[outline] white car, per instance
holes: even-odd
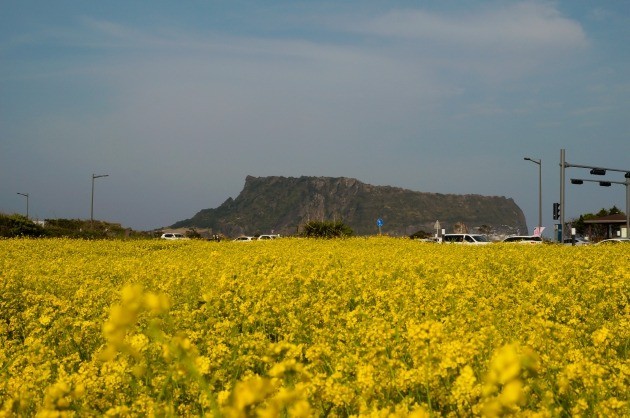
[[[250,242],[255,240],[255,238],[250,236],[240,236],[235,239],[234,240],[234,241],[239,242]]]
[[[270,240],[275,239],[280,237],[280,235],[268,234],[263,234],[258,237],[257,240]]]
[[[179,233],[163,233],[160,238],[163,239],[169,240],[173,240],[186,239],[186,238],[183,234]]]
[[[542,237],[535,235],[531,236],[527,236],[515,235],[514,236],[510,236],[504,239],[502,242],[507,243],[513,243],[534,244],[540,244],[544,243]]]
[[[606,245],[606,244],[610,245],[611,244],[618,244],[623,243],[630,244],[630,238],[612,238],[610,239],[606,239],[599,242],[598,245],[602,244]]]
[[[485,235],[477,234],[465,234],[446,234],[442,236],[442,243],[450,244],[454,243],[458,244],[483,245],[490,244],[491,242]]]

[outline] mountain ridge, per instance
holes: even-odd
[[[480,227],[500,232],[528,231],[522,211],[511,198],[473,194],[458,195],[414,191],[394,186],[374,186],[349,177],[316,177],[312,176],[290,177],[278,176],[256,177],[247,175],[243,189],[235,199],[229,197],[217,208],[200,210],[192,218],[176,222],[172,228],[188,227],[211,228],[214,233],[232,236],[244,234],[276,233],[291,235],[298,233],[301,227],[310,220],[340,220],[352,228],[357,235],[368,235],[379,233],[375,221],[380,218],[384,224],[381,232],[396,236],[409,235],[420,230],[433,232],[436,220],[448,232],[458,224],[465,224],[470,231]]]

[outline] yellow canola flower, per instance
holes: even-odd
[[[231,392],[229,404],[224,409],[225,416],[234,417],[244,417],[249,415],[248,411],[253,409],[277,389],[271,380],[259,376],[255,376],[245,381],[242,381],[237,383]]]
[[[597,346],[604,345],[609,337],[610,336],[610,332],[606,327],[602,327],[604,328],[599,329],[592,334],[592,339],[593,343]]]
[[[122,303],[129,311],[136,312],[140,309],[142,301],[143,293],[142,285],[136,284],[124,286],[121,291],[121,295]]]
[[[167,294],[160,293],[158,294],[151,292],[144,294],[144,301],[145,305],[150,311],[154,315],[159,315],[165,313],[170,309],[171,305],[171,301]]]
[[[509,408],[516,405],[522,405],[525,400],[525,395],[523,389],[523,383],[519,379],[509,381],[503,388],[498,398],[502,406]]]
[[[460,374],[456,379],[453,385],[451,392],[452,396],[455,401],[460,412],[464,412],[468,409],[470,405],[474,404],[480,395],[480,389],[473,369],[470,365],[466,365],[462,370]]]
[[[51,323],[52,318],[50,316],[46,315],[42,315],[39,319],[39,323],[43,325],[47,325]]]
[[[313,416],[314,412],[311,406],[308,401],[304,399],[301,399],[294,402],[288,409],[289,416],[297,418],[305,418]]]
[[[490,369],[488,376],[488,383],[492,385],[500,384],[503,385],[519,377],[521,370],[521,358],[515,344],[511,344],[503,347],[496,353],[491,362]]]
[[[197,356],[194,361],[196,369],[201,375],[207,375],[210,371],[212,365],[211,361],[208,357],[204,356]]]

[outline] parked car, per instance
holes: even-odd
[[[613,238],[609,239],[606,239],[599,242],[598,244],[610,245],[611,244],[618,244],[623,243],[630,244],[630,238]]]
[[[455,243],[460,244],[481,245],[490,244],[491,242],[485,235],[477,234],[446,234],[442,236],[442,243],[450,244]]]
[[[280,237],[280,235],[268,234],[263,234],[258,237],[257,240],[270,240],[275,239]]]
[[[254,241],[255,239],[254,237],[248,236],[241,236],[237,237],[234,241],[241,242],[247,242]]]
[[[414,239],[415,241],[431,243],[439,243],[440,241],[440,239],[435,237],[427,237],[429,238],[424,238]]]
[[[501,242],[508,243],[513,243],[534,244],[540,244],[544,243],[542,237],[536,235],[530,236],[515,235],[507,237]]]
[[[574,239],[568,238],[569,239],[564,239],[563,243],[566,245],[574,245],[578,246],[583,245],[589,245],[592,243],[581,238],[576,236],[575,241],[574,243],[573,240]]]
[[[160,238],[162,239],[171,240],[186,239],[185,235],[184,235],[180,233],[163,233]]]

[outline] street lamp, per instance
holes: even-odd
[[[538,165],[539,177],[539,197],[538,201],[539,205],[538,210],[538,235],[542,235],[542,180],[541,175],[542,167],[542,163],[541,159],[533,159],[528,157],[524,157],[524,160],[533,162]]]
[[[91,223],[93,223],[93,212],[94,194],[94,181],[96,178],[107,177],[108,177],[108,174],[100,175],[98,175],[92,174],[92,185],[91,204],[91,215],[90,220],[91,218]]]
[[[23,193],[17,192],[18,195],[21,195],[26,197],[26,218],[29,219],[29,194],[27,193]]]

